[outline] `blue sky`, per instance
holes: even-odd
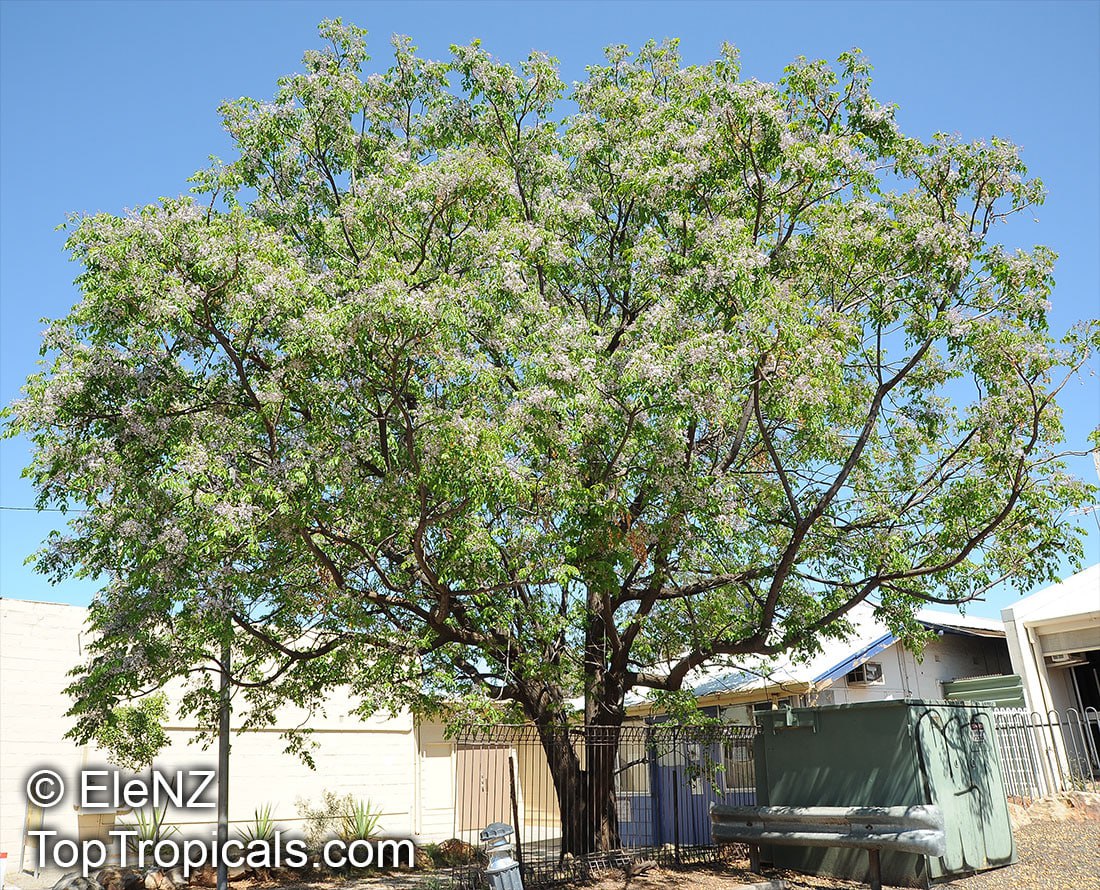
[[[1036,222],[1020,218],[1002,234],[1013,244],[1048,243],[1060,253],[1051,322],[1056,331],[1100,311],[1100,2],[851,3],[431,2],[416,3],[240,2],[79,3],[2,1],[0,16],[0,403],[10,403],[37,360],[42,317],[63,316],[78,296],[60,234],[54,230],[69,212],[119,211],[187,191],[186,179],[212,155],[233,156],[215,111],[224,98],[272,95],[276,77],[298,69],[303,50],[318,45],[315,28],[321,18],[338,16],[367,28],[376,66],[386,67],[389,35],[407,33],[426,55],[446,56],[448,44],[481,38],[493,54],[516,61],[537,48],[558,57],[566,80],[582,78],[584,65],[599,61],[604,45],[678,36],[687,63],[714,59],[723,40],[741,48],[744,75],[773,81],[796,55],[830,58],[858,45],[875,66],[875,96],[898,105],[902,130],[922,137],[940,129],[970,138],[1005,137],[1023,146],[1025,160],[1051,193]],[[95,589],[90,581],[53,586],[22,563],[62,517],[0,509],[0,592],[2,596],[86,603]],[[1069,384],[1063,401],[1070,447],[1083,448],[1085,434],[1100,421],[1100,377]],[[25,440],[0,441],[0,506],[32,506],[34,494],[19,474],[29,454]],[[997,591],[970,611],[993,615],[1015,595]],[[1100,560],[1100,534],[1091,516],[1081,519],[1091,530],[1087,562]],[[1095,482],[1091,460],[1074,461],[1077,473]]]

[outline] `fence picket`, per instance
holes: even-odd
[[[1006,790],[1010,797],[1031,799],[1072,790],[1100,790],[1100,712],[1095,708],[1086,708],[1083,712],[1072,708],[1062,712],[1052,710],[1045,713],[1020,709],[994,709],[994,724]]]
[[[455,836],[476,848],[478,832],[491,821],[523,822],[518,826],[525,887],[535,888],[587,879],[605,869],[640,860],[699,862],[713,860],[723,852],[710,835],[709,804],[753,805],[756,801],[752,742],[758,730],[755,726],[705,724],[697,726],[661,723],[626,725],[620,728],[576,726],[558,729],[567,735],[583,777],[581,786],[565,783],[559,800],[537,728],[529,725],[470,726],[461,730],[456,737],[458,772],[456,790]],[[617,843],[607,850],[592,833],[596,824],[590,817],[580,830],[584,842],[568,842],[568,815],[593,802],[587,767],[605,761],[613,756]],[[481,880],[478,862],[459,864],[454,873],[456,887],[476,888]],[[523,809],[511,805],[518,795]],[[582,848],[587,852],[574,854],[569,847]],[[515,789],[508,783],[514,770]]]

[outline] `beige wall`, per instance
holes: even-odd
[[[869,659],[883,665],[883,683],[867,686],[849,686],[843,677],[835,681],[832,688],[836,691],[836,703],[870,701],[894,698],[943,699],[942,683],[958,679],[1010,672],[1010,663],[1006,644],[1003,639],[992,639],[952,634],[945,634],[927,644],[920,661],[914,654],[897,644]]]
[[[25,806],[23,786],[28,774],[37,767],[54,768],[67,779],[83,762],[84,750],[61,738],[71,723],[63,716],[69,705],[62,691],[70,681],[65,674],[82,659],[82,629],[85,610],[76,607],[1,599],[0,604],[0,851],[8,852],[9,863],[18,857]],[[71,806],[63,804],[52,811],[52,820],[70,834],[76,833],[76,815]]]
[[[250,821],[255,809],[269,803],[278,821],[287,829],[301,827],[297,798],[318,802],[322,788],[370,799],[382,812],[381,828],[388,834],[438,842],[453,834],[454,750],[437,725],[417,726],[409,714],[362,719],[348,714],[354,702],[349,695],[335,693],[322,714],[308,715],[288,708],[273,730],[241,733],[232,739],[230,818],[239,824]],[[82,630],[86,609],[69,605],[0,599],[0,849],[17,863],[25,811],[24,783],[31,771],[42,766],[57,770],[68,783],[84,763],[103,763],[103,754],[62,739],[71,722],[64,715],[70,704],[62,689],[70,682],[65,674],[84,659]],[[170,746],[155,763],[159,769],[214,768],[217,753],[193,742],[194,726],[169,726]],[[298,725],[308,716],[314,731],[316,771],[310,770],[299,758],[285,753],[279,729]],[[68,798],[47,813],[47,826],[70,836],[101,830],[100,819],[80,821]],[[173,819],[190,823],[186,835],[210,830],[209,811],[174,814]]]
[[[299,757],[286,753],[278,731],[246,732],[233,737],[230,764],[230,820],[241,828],[253,820],[255,810],[270,803],[273,815],[284,829],[300,829],[302,824],[297,802],[303,798],[317,805],[323,789],[370,800],[374,808],[382,813],[380,827],[386,835],[409,837],[414,835],[415,799],[412,779],[417,765],[412,720],[405,716],[375,727],[314,732],[316,770],[311,770]],[[215,749],[203,750],[190,742],[194,730],[171,729],[171,746],[155,761],[155,768],[164,771],[192,768],[214,769],[216,765]],[[191,824],[184,834],[212,832],[213,812],[208,811],[182,811],[172,820]]]
[[[443,727],[438,724],[420,723],[417,727],[417,732],[420,756],[417,774],[418,785],[416,796],[420,803],[417,833],[428,840],[442,840],[454,836],[456,778],[455,744],[444,737]]]

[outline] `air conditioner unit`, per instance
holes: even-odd
[[[1045,656],[1045,661],[1050,667],[1063,668],[1085,665],[1089,663],[1087,656],[1083,653],[1078,652],[1076,653],[1062,653]]]
[[[867,662],[846,674],[846,681],[848,685],[859,686],[878,684],[884,682],[882,667],[881,663],[871,662]]]

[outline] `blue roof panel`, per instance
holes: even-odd
[[[892,633],[888,632],[879,638],[820,675],[814,678],[813,683],[818,683],[828,680],[833,680],[845,675],[873,656],[893,645],[898,640]]]

